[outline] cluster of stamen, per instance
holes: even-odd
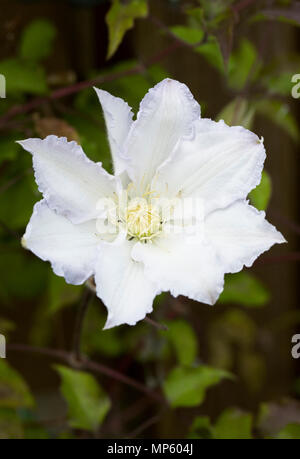
[[[129,238],[136,238],[140,240],[149,240],[156,236],[160,231],[161,223],[161,219],[159,211],[144,198],[132,198],[129,202],[125,212],[125,220],[127,231]]]

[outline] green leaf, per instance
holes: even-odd
[[[256,207],[259,210],[266,210],[267,207],[271,196],[272,188],[271,179],[269,175],[266,171],[263,171],[261,181],[259,185],[254,189],[250,192],[249,197],[252,205]]]
[[[219,302],[224,303],[235,303],[242,304],[243,306],[254,307],[264,306],[270,299],[270,294],[260,281],[248,272],[243,271],[235,274],[229,274],[225,276],[225,286],[223,291],[219,298]]]
[[[221,73],[223,74],[225,70],[223,57],[221,51],[220,46],[215,36],[210,36],[207,42],[198,47],[196,47],[196,51],[200,54],[214,67]]]
[[[61,387],[61,391],[68,404],[68,409],[70,425],[74,428],[89,430],[95,430],[103,421],[111,406],[110,400],[102,388],[93,376],[88,373],[71,369],[57,364],[55,367],[62,379]]]
[[[175,320],[167,323],[168,331],[162,333],[171,343],[175,351],[179,364],[184,365],[191,365],[195,361],[197,354],[197,350],[198,344],[197,337],[193,329],[189,323],[183,320]]]
[[[19,54],[21,58],[31,60],[36,62],[50,55],[51,54],[53,42],[56,35],[56,29],[53,24],[49,21],[44,19],[37,19],[29,24],[24,30],[21,38]]]
[[[265,100],[255,103],[256,110],[264,116],[270,119],[274,123],[283,129],[292,137],[294,141],[298,142],[300,137],[299,132],[298,124],[291,112],[289,105],[276,100]]]
[[[204,33],[202,29],[198,28],[193,28],[185,26],[183,26],[177,25],[179,26],[174,26],[170,28],[171,32],[177,37],[181,40],[191,45],[194,45],[198,43],[203,39]]]
[[[280,439],[300,439],[300,424],[295,423],[291,423],[287,425],[282,429],[280,431],[278,434],[277,438]]]
[[[226,409],[219,417],[213,429],[215,439],[251,439],[252,435],[251,431],[252,431],[253,418],[251,414],[242,412],[236,409]]]
[[[109,42],[108,53],[107,57],[110,58],[115,53],[121,42],[126,32],[133,27],[135,19],[140,18],[145,18],[148,13],[148,6],[146,0],[130,0],[127,2],[122,3],[120,0],[113,0],[112,5],[106,17],[106,22],[108,26],[109,36]]]
[[[208,388],[219,383],[222,379],[231,377],[230,373],[223,370],[207,366],[203,366],[195,368],[183,367],[177,366],[169,374],[163,385],[163,389],[166,397],[172,407],[178,407],[183,406],[187,407],[200,405],[204,400]]]
[[[256,50],[253,45],[249,40],[243,39],[240,44],[238,49],[230,56],[228,68],[228,80],[229,86],[234,88],[240,90],[245,86],[249,79],[253,76],[252,73],[256,62],[257,56]]]
[[[245,127],[247,129],[251,129],[255,113],[255,108],[251,105],[249,103],[246,99],[238,97],[225,106],[219,114],[216,120],[224,120],[227,125],[232,126],[236,126],[236,125]]]
[[[32,396],[26,383],[18,372],[10,366],[8,362],[0,358],[0,408],[9,408],[30,407],[34,404]]]
[[[0,74],[4,75],[6,79],[6,86],[7,94],[20,93],[43,94],[47,93],[47,86],[45,73],[43,68],[34,62],[25,61],[18,58],[10,58],[0,62]]]

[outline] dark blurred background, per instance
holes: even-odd
[[[145,1],[0,1],[0,73],[6,77],[6,98],[0,99],[0,330],[7,340],[7,360],[0,359],[0,438],[40,438],[139,437],[166,438],[191,436],[202,438],[236,438],[261,437],[300,438],[300,361],[291,356],[292,336],[300,331],[299,286],[299,137],[300,101],[292,97],[292,76],[300,71],[300,2],[286,1],[203,1],[155,0]],[[39,194],[34,183],[30,158],[14,141],[26,137],[44,137],[49,134],[63,135],[81,143],[87,155],[111,170],[111,165],[101,109],[91,86],[95,84],[126,100],[137,110],[139,102],[149,88],[168,75],[187,84],[202,107],[202,116],[214,119],[223,118],[228,124],[245,126],[264,138],[267,157],[262,184],[250,195],[251,203],[267,211],[267,217],[286,237],[289,244],[274,248],[259,258],[252,268],[226,278],[225,290],[214,308],[180,297],[175,299],[166,294],[157,299],[152,319],[169,326],[168,332],[144,321],[134,327],[122,326],[110,331],[101,331],[107,311],[99,299],[91,298],[81,337],[82,352],[92,361],[104,366],[96,369],[78,367],[68,356],[55,354],[57,350],[72,351],[78,311],[86,294],[86,287],[71,287],[52,273],[49,266],[21,247],[20,240]],[[211,380],[200,374],[183,399],[176,393],[189,383],[194,370],[202,366],[230,371],[236,379],[229,379],[216,372]],[[143,384],[142,390],[121,381],[119,372]],[[100,407],[95,413],[85,413],[91,403]],[[129,18],[134,26],[127,31],[124,24]],[[111,377],[111,368],[119,374]],[[63,367],[53,367],[58,361]]]

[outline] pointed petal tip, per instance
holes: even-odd
[[[271,245],[278,244],[288,243],[288,242],[281,232],[273,225],[266,220],[266,216],[264,211],[264,215],[266,221],[268,222],[270,226],[273,230],[273,244]],[[259,211],[257,212],[262,213],[263,211],[259,212]]]
[[[94,86],[93,88],[95,91],[101,104],[103,103],[105,98],[107,99],[116,97],[114,96],[107,91],[100,88],[98,88]]]
[[[21,246],[25,249],[29,248],[27,246],[25,235],[21,238]]]
[[[210,298],[210,302],[207,303],[208,305],[213,307],[216,303],[218,300],[220,294],[218,294],[217,297],[214,296]]]
[[[39,141],[42,142],[42,140],[38,138],[27,138],[27,139],[16,141],[17,145],[18,144],[25,150],[32,154],[33,153],[33,149],[34,147]]]
[[[284,243],[288,243],[288,242],[284,236],[278,231],[278,240],[275,242],[280,244]]]
[[[102,92],[106,92],[102,90],[103,89],[98,88],[95,86],[93,86],[93,88],[97,94],[99,96]]]
[[[14,141],[21,146],[25,149],[26,149],[26,145],[30,142],[37,140],[40,140],[36,138],[28,138],[26,139]]]
[[[115,317],[112,316],[108,316],[108,317],[105,324],[103,328],[103,330],[108,330],[113,328],[117,326],[123,325],[127,324],[126,325],[132,326],[136,325],[137,322],[131,322],[119,321],[113,318]],[[142,318],[141,320],[143,320]]]
[[[158,82],[156,86],[165,85],[171,85],[171,84],[175,85],[179,84],[180,85],[185,85],[185,84],[175,79],[168,77],[165,78],[159,82]]]
[[[224,274],[223,276],[223,280],[221,285],[219,285],[215,292],[211,292],[210,295],[210,302],[207,302],[208,305],[214,307],[217,302],[220,296],[224,289]]]
[[[114,325],[110,325],[108,320],[107,320],[102,330],[104,331],[107,330],[111,329],[113,326]]]
[[[43,138],[35,137],[25,139],[21,140],[17,140],[16,143],[17,143],[27,150],[30,151],[30,149],[39,143],[47,143],[53,141],[59,141],[72,144],[72,143],[76,143],[77,144],[78,143],[74,141],[68,142],[67,138],[62,136],[60,137],[52,134]]]
[[[153,310],[152,306],[148,308],[147,309],[142,316],[140,316],[135,318],[123,317],[119,318],[121,317],[119,315],[115,315],[108,313],[107,319],[104,325],[103,330],[108,330],[122,325],[133,326],[142,321],[146,318],[147,314],[151,314]],[[101,298],[98,294],[97,296],[101,299]]]

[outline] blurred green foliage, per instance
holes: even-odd
[[[8,94],[20,94],[24,93],[37,94],[45,94],[47,91],[46,75],[44,69],[34,62],[30,61],[24,61],[20,58],[11,58],[0,62],[0,73],[4,75],[7,83],[6,88]]]
[[[192,365],[195,361],[198,353],[197,351],[198,345],[197,336],[195,332],[189,323],[183,320],[173,320],[165,323],[168,327],[168,331],[163,332],[164,336],[170,343],[176,355],[178,363],[181,365],[187,366]]]
[[[68,404],[69,420],[71,427],[79,429],[90,430],[95,431],[103,421],[110,408],[111,403],[108,397],[94,377],[88,373],[80,371],[76,371],[66,367],[56,365],[56,369],[59,373],[62,379],[61,387],[61,391]]]
[[[223,291],[219,298],[219,302],[230,303],[235,303],[250,307],[257,307],[262,306],[266,304],[270,298],[270,294],[260,281],[246,271],[242,271],[235,274],[230,274],[226,275],[225,286]]]
[[[134,24],[134,20],[137,18],[143,18],[147,16],[148,10],[147,0],[130,0],[126,3],[119,0],[113,0],[112,5],[106,17],[106,21],[108,26],[109,34],[109,44],[107,56],[109,59],[115,53],[121,42],[127,30],[131,29]]]
[[[31,407],[33,404],[33,399],[31,395],[30,391],[27,385],[19,373],[14,369],[4,360],[0,360],[0,372],[1,376],[0,387],[0,408],[8,408]]]
[[[252,436],[253,416],[248,413],[244,413],[236,409],[228,408],[222,413],[213,426],[208,417],[197,417],[193,422],[190,429],[189,438],[210,439],[249,439],[253,438]]]
[[[223,370],[202,365],[199,367],[187,367],[179,366],[174,368],[168,375],[163,385],[164,392],[169,402],[172,407],[188,407],[200,405],[203,401],[205,397],[206,391],[208,388],[219,383],[222,379],[232,377],[229,373]]]
[[[276,438],[281,439],[300,439],[300,425],[295,423],[290,423],[292,424],[287,424],[278,434]]]
[[[30,61],[35,61],[37,62],[44,58],[46,58],[50,55],[52,51],[53,41],[56,35],[56,29],[51,22],[41,19],[33,22],[24,30],[21,38],[19,55],[22,59]]]
[[[265,171],[263,171],[261,181],[259,185],[253,190],[251,192],[249,195],[250,200],[252,205],[256,207],[259,210],[263,210],[267,209],[268,204],[271,197],[272,187],[271,178],[269,174]]]

